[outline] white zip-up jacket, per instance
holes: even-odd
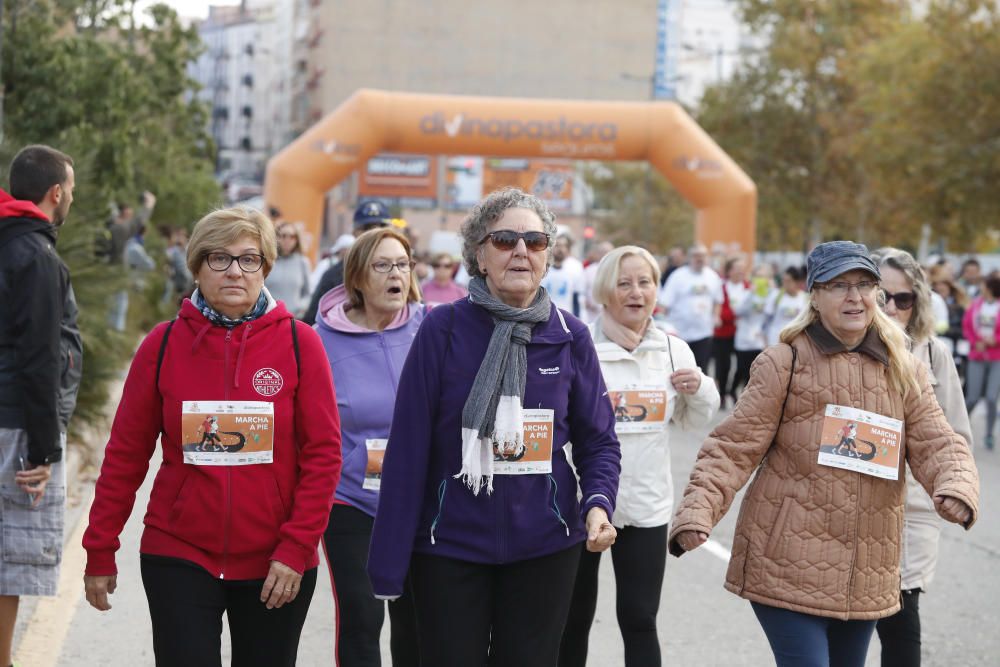
[[[907,465],[906,474],[907,486],[900,566],[902,591],[918,588],[926,591],[934,576],[937,563],[940,533],[942,522],[935,509],[933,501],[913,475]],[[972,433],[969,416],[965,406],[960,378],[948,348],[940,338],[935,337],[914,344],[913,355],[929,368],[929,379],[939,403],[950,425],[972,448]]]
[[[703,373],[699,389],[694,395],[678,394],[671,386],[670,377],[674,370],[685,368],[698,369],[689,345],[677,337],[668,335],[651,323],[640,345],[631,353],[606,337],[601,328],[602,315],[589,326],[609,395],[615,397],[630,389],[657,387],[666,392],[667,399],[662,429],[643,433],[625,432],[624,414],[630,406],[622,406],[623,416],[618,419],[617,435],[621,446],[621,472],[617,502],[613,522],[616,527],[653,527],[668,524],[673,511],[673,489],[669,452],[670,421],[684,429],[707,426],[720,405],[720,396],[714,381]]]

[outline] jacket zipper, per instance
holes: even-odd
[[[385,362],[389,372],[389,376],[392,380],[394,397],[398,390],[398,374],[394,372],[394,366],[384,334],[380,333],[378,335],[379,344],[382,350]]]
[[[222,566],[219,578],[224,580],[228,556],[229,538],[231,516],[231,468],[226,465],[226,500],[224,516],[224,544],[222,558]],[[224,364],[224,397],[228,401],[230,388],[229,367],[230,344],[232,336],[232,329],[228,329],[225,337]]]
[[[497,497],[497,508],[501,515],[497,521],[498,545],[498,554],[500,563],[505,563],[507,559],[505,537],[505,523],[506,519],[509,514],[506,502],[505,486],[502,482],[496,485]]]

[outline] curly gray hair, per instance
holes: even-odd
[[[543,231],[549,235],[549,250],[547,250],[547,263],[551,264],[551,249],[556,233],[555,216],[540,198],[514,187],[505,187],[491,193],[474,207],[461,226],[461,233],[463,241],[462,255],[465,266],[470,276],[481,276],[482,272],[479,266],[476,252],[488,233],[488,226],[500,219],[506,210],[514,208],[523,208],[536,213],[543,223]]]

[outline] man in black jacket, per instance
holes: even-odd
[[[20,595],[55,595],[62,549],[65,494],[65,473],[62,462],[66,428],[75,405],[82,364],[82,347],[76,323],[77,310],[67,268],[55,250],[58,227],[64,223],[73,200],[74,175],[72,158],[48,146],[33,145],[20,150],[9,167],[10,194],[0,189],[0,476],[3,482],[3,510],[0,514],[3,542],[0,569],[0,665],[10,665],[12,638]]]

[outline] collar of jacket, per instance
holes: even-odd
[[[638,347],[631,352],[626,350],[616,343],[610,340],[603,332],[600,326],[600,321],[596,320],[588,326],[598,354],[601,361],[614,361],[620,359],[631,359],[635,353],[667,350],[668,346],[666,333],[651,321]]]
[[[572,317],[560,312],[553,302],[551,306],[549,319],[544,322],[540,322],[532,328],[531,344],[563,344],[573,340],[573,335],[569,327]],[[472,301],[470,297],[466,297],[455,304],[465,303],[473,308],[477,318],[489,321],[491,326],[495,326],[495,321],[487,310]]]
[[[827,355],[831,355],[843,352],[859,352],[867,355],[886,366],[889,365],[888,349],[879,336],[875,326],[870,326],[862,342],[855,348],[849,349],[822,325],[818,320],[806,328],[806,333],[822,352]]]

